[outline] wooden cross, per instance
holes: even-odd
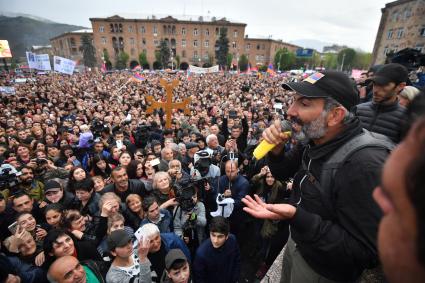
[[[173,103],[173,89],[179,85],[179,80],[173,80],[170,84],[166,79],[161,79],[159,84],[165,88],[166,92],[166,102],[158,102],[153,100],[155,99],[151,96],[146,97],[148,103],[152,104],[148,108],[146,112],[148,114],[152,114],[155,109],[163,108],[165,112],[166,116],[166,123],[165,128],[170,129],[171,127],[172,117],[172,113],[173,109],[179,109],[184,110],[185,115],[190,115],[190,110],[188,106],[191,100],[190,98],[185,98],[183,102],[179,102]]]

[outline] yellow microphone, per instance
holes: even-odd
[[[253,156],[258,160],[262,158],[275,147],[276,147],[276,144],[272,144],[264,140],[254,149]],[[283,120],[281,124],[281,128],[284,134],[289,135],[287,136],[291,137],[292,131],[289,131],[293,128],[290,122],[286,120]]]

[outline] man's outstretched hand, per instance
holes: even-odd
[[[282,220],[291,219],[295,215],[296,209],[294,206],[287,204],[268,204],[261,200],[258,195],[254,195],[255,200],[251,196],[247,196],[242,199],[242,202],[247,206],[242,209],[246,212],[257,218],[264,219],[278,220]]]

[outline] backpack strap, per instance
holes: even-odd
[[[395,148],[395,144],[387,137],[383,135],[371,132],[363,128],[363,133],[351,139],[333,153],[331,157],[324,163],[321,172],[320,183],[318,187],[321,191],[324,203],[330,211],[334,211],[336,192],[334,191],[334,178],[339,168],[343,166],[350,157],[357,152],[365,148],[379,148],[388,150],[390,152]]]

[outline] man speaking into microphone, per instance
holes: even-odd
[[[379,184],[381,168],[393,145],[383,137],[363,130],[358,119],[351,114],[349,110],[358,103],[359,99],[353,84],[347,76],[341,72],[325,71],[314,74],[302,81],[284,84],[283,87],[294,92],[293,102],[287,112],[288,119],[293,127],[292,135],[281,127],[281,122],[277,121],[263,132],[263,137],[266,142],[275,146],[266,156],[271,172],[277,179],[284,180],[293,177],[294,197],[289,204],[266,204],[257,196],[244,198],[245,211],[258,218],[280,220],[288,220],[291,232],[284,255],[281,282],[355,282],[365,269],[370,269],[379,265],[376,244],[376,238],[378,225],[382,212],[372,199],[372,191]],[[288,152],[282,149],[291,136],[299,143]]]

